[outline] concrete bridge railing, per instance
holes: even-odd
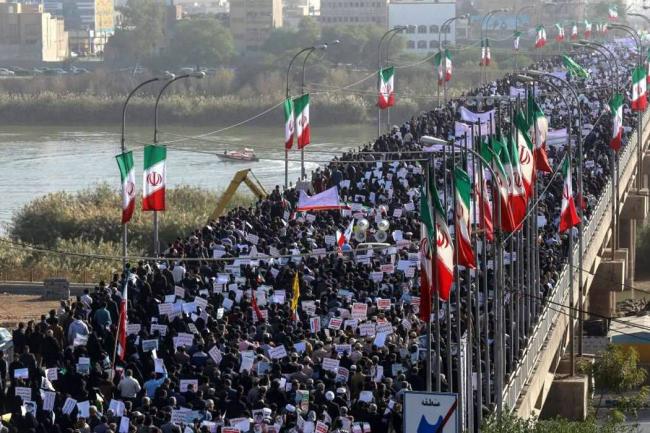
[[[538,377],[542,380],[532,380],[538,375],[548,376],[555,362],[555,368],[559,361],[558,348],[564,348],[567,342],[565,335],[569,321],[568,315],[569,309],[558,305],[569,305],[570,272],[567,264],[552,291],[518,364],[507,380],[503,393],[503,406],[516,411],[518,415],[526,417],[540,409],[550,387],[545,377]],[[612,182],[611,178],[601,195],[589,221],[585,225],[583,235],[583,269],[591,269],[598,259],[598,255],[608,238],[612,215],[611,208]],[[637,159],[637,136],[635,132],[630,138],[624,150],[619,156],[619,164],[620,200],[627,194],[627,188],[636,173]],[[643,119],[643,142],[646,143],[650,132],[647,126],[650,116],[647,111]],[[574,297],[572,305],[577,301],[578,283],[578,269],[574,271]],[[579,253],[577,244],[573,252],[575,267],[579,263],[578,259]],[[590,281],[591,275],[583,271],[583,283]],[[587,283],[585,289],[585,297],[589,288]]]

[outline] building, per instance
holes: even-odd
[[[238,51],[258,51],[267,40],[273,30],[283,26],[283,21],[282,0],[230,0],[230,28]]]
[[[93,55],[102,52],[109,37],[113,34],[115,25],[114,19],[115,11],[113,0],[43,0],[44,11],[65,19],[65,28],[69,35],[71,51],[81,56]]]
[[[54,17],[43,10],[43,6],[39,4],[24,5],[19,3],[0,3],[0,58],[20,62],[24,61],[53,62],[62,61],[68,57],[68,35],[64,28],[64,22],[62,18]]]
[[[413,53],[426,53],[437,49],[439,40],[445,40],[445,33],[440,33],[441,25],[448,19],[456,16],[456,2],[439,2],[432,0],[415,1],[408,1],[392,2],[389,6],[389,27],[393,28],[397,26],[410,26],[401,36],[406,40],[406,51]],[[454,21],[446,35],[448,43],[454,44],[456,40],[456,26]]]
[[[374,24],[386,28],[388,25],[388,0],[321,0],[320,11],[320,22],[322,26],[332,26],[349,24],[362,25]]]
[[[182,7],[183,15],[189,16],[202,15],[215,15],[229,13],[229,2],[226,0],[174,0],[173,5]]]
[[[285,0],[283,3],[283,27],[296,29],[303,18],[308,16],[318,20],[318,16],[320,11],[320,0]]]

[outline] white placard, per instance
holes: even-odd
[[[76,406],[77,402],[76,400],[69,397],[68,397],[64,403],[62,410],[63,415],[64,414],[69,414],[73,411]]]
[[[198,379],[181,379],[179,383],[179,386],[180,392],[186,392],[188,388],[189,385],[192,385],[194,391],[196,392],[198,388]]]

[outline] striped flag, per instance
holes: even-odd
[[[309,94],[304,94],[299,97],[295,98],[293,102],[294,106],[296,138],[298,149],[302,149],[310,143],[310,99]]]
[[[132,151],[129,151],[115,156],[120,172],[122,188],[122,224],[128,223],[132,217],[135,207],[135,174]]]
[[[632,94],[631,107],[632,111],[642,112],[646,110],[648,104],[646,90],[646,79],[647,75],[644,67],[642,66],[634,69],[632,76]]]
[[[143,196],[142,210],[147,211],[165,211],[166,167],[166,156],[167,150],[165,146],[149,145],[144,148]]]
[[[291,98],[287,98],[284,102],[284,108],[285,130],[285,149],[291,149],[293,145],[294,137],[295,126],[294,111],[293,102]]]
[[[117,343],[117,354],[120,360],[124,361],[126,354],[127,326],[127,313],[128,291],[128,277],[125,282],[124,287],[122,298],[120,305],[118,328]]]
[[[575,226],[581,222],[576,210],[574,197],[573,197],[570,161],[571,156],[567,154],[564,161],[562,170],[564,178],[564,182],[560,220],[559,231],[564,232],[570,228]]]
[[[464,170],[457,168],[454,171],[454,182],[456,199],[455,220],[456,248],[458,248],[458,264],[471,269],[477,268],[474,254],[471,243],[471,236],[470,211],[471,207],[470,200],[472,187],[469,176]]]

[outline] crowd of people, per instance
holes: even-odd
[[[413,433],[403,431],[402,397],[405,392],[426,390],[426,323],[419,318],[419,193],[426,172],[417,152],[424,154],[420,139],[424,134],[453,140],[460,107],[483,113],[508,102],[500,98],[518,85],[510,76],[468,92],[462,97],[414,118],[357,150],[345,153],[312,173],[309,189],[314,194],[334,186],[349,208],[338,211],[296,212],[298,190],[275,188],[268,197],[247,208],[239,207],[168,245],[161,261],[131,263],[126,270],[43,316],[38,323],[20,324],[13,334],[14,354],[11,360],[1,357],[3,430],[24,433],[190,433],[201,432],[224,433]],[[469,397],[475,421],[494,409],[494,278],[480,278],[489,268],[481,268],[475,278],[461,278],[439,316],[441,352],[435,356],[443,391],[459,390],[459,338],[476,320],[487,321],[487,332],[469,343],[473,372],[480,372],[481,390]],[[572,138],[577,130],[577,109],[584,116],[584,196],[577,199],[584,208],[585,224],[610,175],[609,144],[611,117],[605,110],[612,71],[595,55],[577,52],[575,60],[593,72],[588,79],[567,78],[577,87],[581,101],[580,108],[566,107],[559,96],[542,86],[537,98],[554,130],[566,128],[568,109],[573,112]],[[562,176],[544,175],[538,178],[540,201],[536,215],[540,222],[534,242],[540,265],[539,300],[546,296],[557,280],[566,256],[567,238],[558,232],[562,187]],[[369,220],[368,241],[372,241],[382,220],[389,221],[388,245],[377,249],[356,249],[360,242],[352,237],[339,253],[335,231],[344,231],[352,218]],[[529,328],[517,322],[522,316],[506,307],[506,375],[512,372],[529,336]],[[127,299],[127,344],[124,356],[114,360],[119,313],[126,287]],[[436,178],[453,226],[450,185],[444,170],[438,170]],[[627,47],[612,45],[626,69],[620,76],[627,77],[633,58]],[[562,71],[560,59],[551,56],[533,66],[553,73]],[[549,156],[554,168],[564,155],[564,143],[549,145]],[[624,133],[628,137],[636,120],[626,104]],[[515,252],[523,259],[526,251],[518,244],[507,267],[515,266]],[[468,290],[489,293],[485,297],[467,298]],[[529,309],[528,325],[533,324],[539,309]],[[504,303],[520,302],[521,296],[513,292]],[[486,247],[479,253],[489,259],[494,250]]]

